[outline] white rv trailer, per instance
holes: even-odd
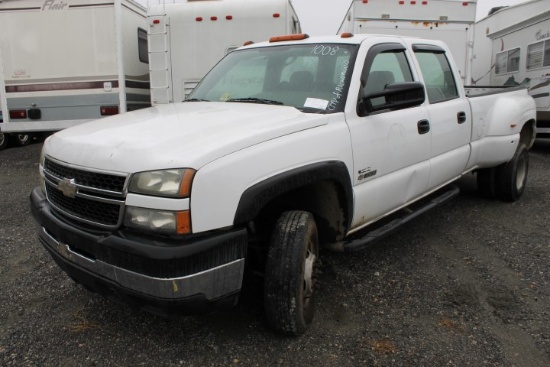
[[[5,133],[52,131],[58,130],[107,115],[150,106],[148,67],[146,9],[141,5],[130,0],[0,0],[0,39],[3,87],[0,93],[2,112],[0,130]]]
[[[491,69],[495,66],[493,58],[493,43],[491,39],[488,35],[496,33],[514,24],[526,21],[526,20],[549,9],[550,5],[548,0],[530,0],[516,5],[499,7],[492,9],[489,14],[475,23],[472,65],[472,78],[468,84],[482,86],[491,84]]]
[[[442,40],[449,46],[463,81],[470,80],[470,71],[472,52],[472,46],[477,0],[375,0],[353,0],[347,13],[339,29],[338,34],[347,32],[354,33],[367,33],[400,35],[430,39]]]
[[[289,0],[189,0],[182,3],[163,3],[149,7],[147,20],[148,24],[150,72],[151,82],[151,101],[153,105],[181,101],[189,94],[207,72],[225,55],[248,41],[257,42],[267,40],[272,36],[299,33],[301,29],[298,17]]]
[[[493,58],[495,66],[491,73],[491,84],[508,86],[521,85],[527,86],[531,95],[535,100],[537,108],[537,137],[550,136],[550,8],[543,12],[535,15],[526,21],[517,23],[489,35],[493,42]]]

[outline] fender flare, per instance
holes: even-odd
[[[239,201],[234,220],[234,224],[240,224],[249,222],[256,218],[264,206],[277,197],[287,192],[319,182],[324,181],[331,181],[341,188],[344,198],[346,207],[344,210],[350,224],[353,213],[353,192],[351,180],[347,167],[342,161],[326,161],[308,165],[290,170],[274,176],[255,184],[244,191]]]

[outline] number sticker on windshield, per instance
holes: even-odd
[[[316,55],[331,56],[335,56],[338,52],[340,47],[336,46],[320,45],[316,45],[312,51],[312,54]]]

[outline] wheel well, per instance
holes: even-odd
[[[536,134],[535,120],[528,120],[524,125],[521,131],[520,136],[520,144],[524,144],[527,148],[528,149],[530,149],[534,143]]]
[[[336,182],[327,180],[314,183],[286,192],[275,198],[265,205],[253,222],[257,233],[263,234],[264,240],[268,240],[275,222],[283,212],[291,210],[300,210],[309,212],[313,214],[315,218],[319,234],[320,243],[329,243],[334,242],[342,238],[349,224],[347,202],[344,191]]]

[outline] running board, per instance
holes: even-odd
[[[405,208],[393,215],[381,226],[366,232],[361,237],[343,242],[341,250],[346,251],[356,251],[361,250],[375,242],[394,232],[396,229],[429,210],[445,203],[458,195],[460,192],[459,188],[455,186],[448,186],[443,191],[438,191],[424,199]]]

